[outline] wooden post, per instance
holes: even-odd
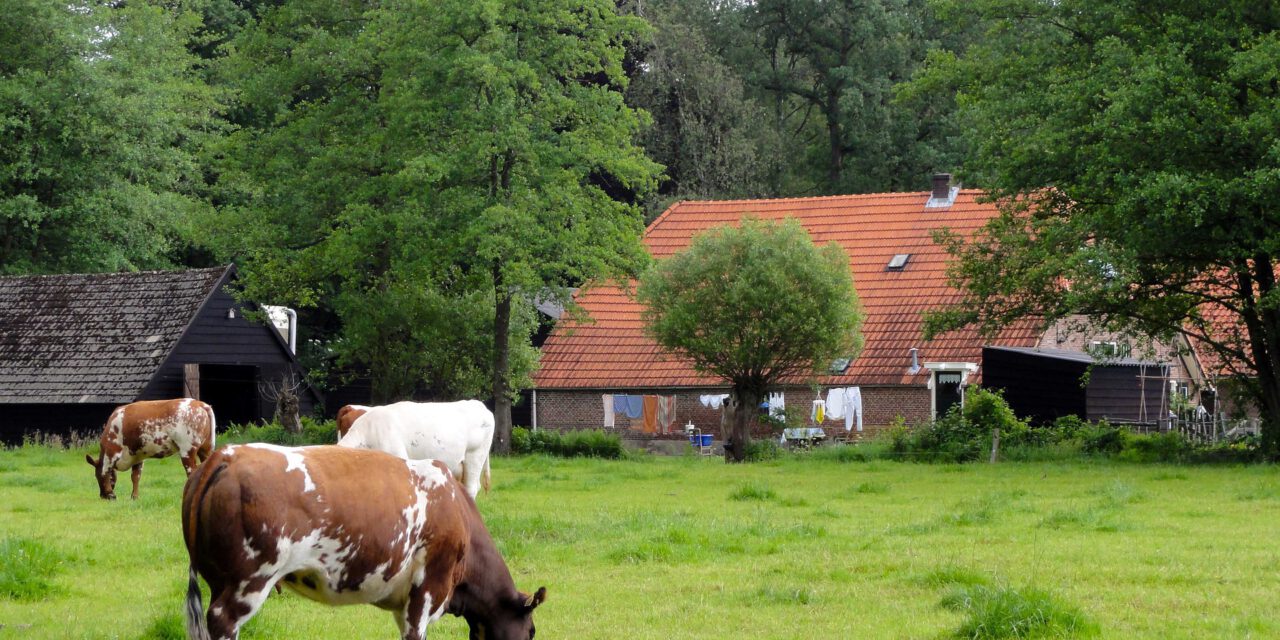
[[[993,464],[997,461],[1000,437],[1000,430],[997,428],[993,430],[993,437],[992,446],[989,463]]]
[[[200,400],[200,388],[199,363],[188,363],[183,365],[184,381],[184,395],[189,398]]]

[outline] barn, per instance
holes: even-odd
[[[114,406],[140,400],[194,396],[213,405],[219,425],[271,419],[275,403],[268,385],[287,375],[302,381],[303,371],[286,340],[275,327],[248,319],[246,313],[260,310],[256,305],[237,302],[228,290],[234,283],[236,270],[231,266],[176,271],[0,277],[0,440],[12,444],[35,432],[62,434],[98,431]],[[311,414],[323,402],[316,390],[304,386],[299,395],[302,414]]]

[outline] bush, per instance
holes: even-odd
[[[891,454],[899,458],[938,462],[963,462],[981,459],[990,450],[993,430],[1000,429],[1002,443],[1014,446],[1031,440],[1026,422],[1017,418],[1000,392],[973,387],[966,391],[965,407],[954,406],[943,416],[931,424],[914,429],[908,429],[899,422],[890,428],[887,436]]]
[[[1124,450],[1131,435],[1129,431],[1121,428],[1112,426],[1104,420],[1080,430],[1076,436],[1081,443],[1081,450],[1086,453],[1115,455]]]
[[[618,435],[599,430],[578,430],[562,432],[543,429],[535,432],[520,426],[512,429],[511,450],[513,454],[534,454],[538,453],[563,457],[593,457],[611,459],[623,458],[623,447],[621,439]]]
[[[322,421],[307,417],[301,418],[302,431],[296,434],[290,433],[280,424],[273,422],[257,425],[228,425],[216,437],[218,443],[251,443],[255,442],[274,444],[285,446],[299,446],[323,444],[336,444],[336,422],[331,420]]]
[[[750,462],[756,462],[776,459],[780,457],[782,450],[777,441],[770,438],[763,439],[754,439],[749,442],[746,448],[745,459]]]

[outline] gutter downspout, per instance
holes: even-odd
[[[291,353],[296,356],[297,324],[297,314],[294,309],[286,307],[284,311],[289,320],[288,331],[288,345]]]
[[[537,394],[536,388],[532,390],[531,411],[531,425],[532,431],[536,432],[538,427]]]

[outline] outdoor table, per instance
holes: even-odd
[[[804,428],[788,428],[783,430],[783,436],[787,441],[804,446],[809,446],[816,444],[825,439],[826,435],[823,429],[816,427],[808,427]]]

